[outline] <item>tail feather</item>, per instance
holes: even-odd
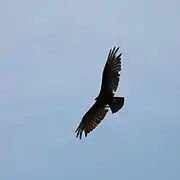
[[[111,111],[113,114],[117,112],[123,107],[124,103],[124,97],[113,97],[112,101],[109,103],[109,108],[110,106]]]

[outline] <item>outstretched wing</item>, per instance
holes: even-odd
[[[120,73],[119,73],[121,70],[121,55],[123,54],[116,55],[119,49],[119,47],[115,47],[112,49],[110,49],[108,56],[107,61],[104,68],[102,77],[102,81],[100,93],[105,90],[106,91],[111,92],[115,92],[117,89],[119,83]]]
[[[106,114],[108,111],[107,107],[105,105],[101,105],[100,103],[96,101],[94,104],[87,112],[83,117],[82,120],[79,125],[75,132],[76,133],[77,133],[76,137],[82,138],[82,134],[84,130],[85,136],[86,138],[87,136],[87,134],[94,130],[98,125],[104,118],[106,115]]]

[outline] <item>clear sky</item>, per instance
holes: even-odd
[[[29,1],[19,0],[5,0],[0,2],[0,134],[0,180],[79,180],[83,179],[90,180],[102,179],[107,180],[180,180],[180,174],[180,0],[153,0],[149,1],[137,0],[111,0],[89,1],[79,0],[75,1],[65,0],[33,0]],[[117,94],[126,98],[125,106],[121,111],[114,115],[109,112],[104,121],[88,137],[81,140],[77,139],[74,132],[86,111],[94,103],[94,99],[99,92],[103,68],[109,51],[114,45],[120,46],[120,50],[123,54],[121,79]]]

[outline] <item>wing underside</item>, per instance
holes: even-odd
[[[110,92],[115,92],[117,89],[119,83],[121,67],[121,55],[123,54],[116,55],[119,49],[119,47],[115,47],[112,49],[110,49],[108,56],[107,61],[104,68],[102,79],[101,90],[108,90]]]
[[[107,106],[101,105],[96,102],[94,104],[83,117],[81,122],[75,132],[78,134],[76,136],[80,138],[81,140],[82,136],[83,130],[85,134],[86,137],[87,135],[87,134],[94,130],[98,125],[105,117],[108,111]]]

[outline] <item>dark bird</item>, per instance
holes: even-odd
[[[122,52],[118,55],[115,54],[119,51],[119,47],[115,47],[111,49],[110,49],[106,63],[103,71],[101,87],[99,94],[95,99],[95,103],[93,105],[86,113],[83,117],[82,120],[77,128],[75,132],[76,134],[77,132],[76,137],[82,138],[82,134],[84,130],[85,136],[87,138],[87,134],[94,130],[100,122],[104,119],[107,113],[109,108],[110,108],[113,114],[117,112],[123,107],[124,103],[124,97],[114,97],[114,92],[116,92],[119,83],[121,67],[121,58]]]

